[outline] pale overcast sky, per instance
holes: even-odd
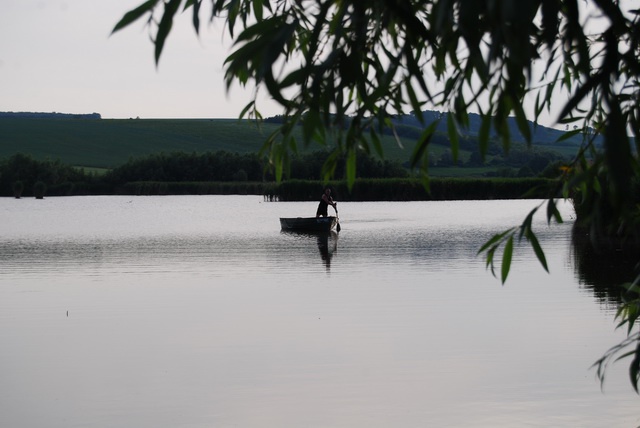
[[[200,37],[192,28],[190,11],[179,16],[157,69],[153,57],[153,47],[143,21],[110,36],[112,28],[126,12],[141,4],[144,0],[0,0],[0,111],[17,111],[79,113],[99,113],[105,118],[236,118],[253,95],[250,88],[233,87],[228,95],[224,83],[223,62],[230,51],[229,37],[223,38],[223,21],[209,26],[204,13]],[[263,99],[260,104],[265,117],[282,113],[278,106]]]
[[[223,20],[207,23],[208,11],[203,11],[201,34],[197,36],[191,24],[191,10],[178,16],[157,69],[153,57],[153,47],[143,21],[110,36],[112,28],[126,12],[140,5],[145,0],[0,0],[0,111],[15,111],[78,113],[100,113],[103,118],[236,118],[252,97],[252,88],[233,87],[228,94],[224,82],[223,62],[230,52],[229,36],[223,33]],[[265,117],[283,113],[281,107],[262,97],[258,106]],[[540,120],[543,124],[552,125],[555,118],[554,114]]]

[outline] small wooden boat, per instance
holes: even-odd
[[[282,230],[293,231],[316,232],[329,232],[337,225],[337,218],[329,216],[330,217],[309,217],[305,218],[301,217],[293,218],[280,218],[280,222]]]

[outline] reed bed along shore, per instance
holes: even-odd
[[[419,179],[358,179],[350,190],[345,181],[333,181],[326,183],[321,181],[303,180],[284,181],[280,183],[262,182],[132,182],[114,190],[114,194],[143,195],[184,195],[188,194],[205,195],[251,194],[262,195],[269,201],[310,201],[317,200],[325,187],[330,187],[336,199],[342,201],[412,201],[435,200],[467,200],[545,198],[549,196],[557,184],[556,180],[537,178],[435,178],[430,181],[429,192]]]

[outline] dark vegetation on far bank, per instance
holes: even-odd
[[[191,193],[226,194],[237,188],[237,193],[253,193],[262,194],[266,185],[273,186],[275,180],[268,170],[266,160],[256,153],[234,153],[220,151],[200,153],[161,153],[131,160],[120,166],[101,174],[70,166],[59,161],[37,160],[28,155],[18,153],[6,159],[0,159],[0,196],[33,196],[33,189],[36,183],[45,184],[48,196],[69,195],[139,193]],[[322,165],[328,156],[328,152],[314,152],[292,158],[289,179],[318,181]],[[361,177],[383,179],[408,176],[408,172],[397,162],[377,160],[369,156],[361,156],[358,160],[358,170]],[[336,176],[344,175],[344,171],[336,170]],[[228,183],[235,183],[232,188]]]
[[[503,199],[545,199],[557,186],[557,180],[542,178],[435,178],[430,181],[430,187],[429,192],[425,189],[422,182],[415,178],[394,178],[392,179],[357,179],[351,191],[348,189],[346,181],[336,181],[328,183],[336,200],[345,201],[416,201],[439,200],[480,200]],[[318,193],[323,183],[305,180],[289,180],[265,189],[265,197],[276,199],[280,201],[314,201],[318,199]]]
[[[213,153],[162,153],[128,161],[128,162],[103,174],[98,174],[64,164],[59,161],[39,161],[21,153],[0,160],[0,195],[17,197],[127,194],[131,195],[206,194],[254,194],[263,195],[270,200],[296,201],[317,199],[318,193],[325,184],[320,180],[319,173],[328,153],[324,152],[310,153],[294,158],[291,163],[291,170],[286,180],[277,184],[266,168],[266,161],[257,154],[243,154],[220,151]],[[361,156],[358,161],[359,178],[350,192],[345,181],[334,181],[329,183],[338,198],[344,201],[369,201],[382,200],[397,201],[420,200],[537,198],[546,196],[556,180],[541,177],[499,178],[432,178],[428,193],[418,178],[412,177],[398,162],[381,161],[369,156]],[[336,176],[344,175],[343,171],[337,170]]]
[[[260,126],[250,122],[230,119],[128,119],[100,119],[99,114],[79,115],[24,113],[7,113],[0,116],[0,196],[45,194],[49,196],[101,194],[264,194],[284,200],[316,199],[321,182],[322,166],[330,153],[300,146],[298,155],[293,155],[283,183],[275,183],[266,158],[258,154],[263,140],[277,127],[278,117],[269,118]],[[579,149],[577,144],[566,140],[552,146],[549,142],[554,136],[540,136],[531,148],[523,144],[514,144],[507,155],[495,141],[490,144],[484,158],[480,155],[473,127],[460,137],[456,160],[444,131],[436,132],[429,147],[428,165],[431,178],[431,194],[426,192],[422,184],[408,167],[407,160],[420,130],[410,115],[394,118],[400,143],[389,134],[382,137],[385,161],[363,154],[358,156],[357,173],[359,179],[350,193],[339,180],[333,184],[343,200],[487,199],[520,197],[543,181],[557,177],[560,166]],[[338,161],[334,177],[344,177],[343,162]],[[540,132],[552,133],[557,131],[541,128]]]
[[[0,114],[0,159],[19,153],[26,153],[38,160],[55,159],[75,167],[110,169],[120,166],[132,159],[138,159],[158,153],[199,153],[223,151],[233,153],[258,153],[267,137],[278,129],[278,117],[268,118],[259,125],[252,121],[232,119],[97,119],[90,115],[36,114]],[[562,132],[538,126],[530,148],[514,134],[514,141],[508,154],[494,137],[487,148],[484,160],[479,151],[476,124],[472,121],[470,129],[461,131],[456,163],[445,129],[438,128],[429,145],[428,167],[435,172],[444,171],[454,166],[456,175],[535,176],[550,162],[571,158],[577,153],[581,145],[579,136],[557,141]],[[407,167],[410,156],[423,129],[410,114],[394,118],[396,138],[390,130],[385,130],[381,136],[381,145],[386,160],[398,162]],[[301,129],[294,129],[293,134],[298,143],[299,154],[308,154],[322,147],[314,144],[305,147]],[[439,115],[431,111],[428,115],[435,121]]]

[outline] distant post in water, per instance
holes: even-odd
[[[46,191],[46,184],[42,181],[37,181],[34,185],[33,191],[36,199],[43,199]]]

